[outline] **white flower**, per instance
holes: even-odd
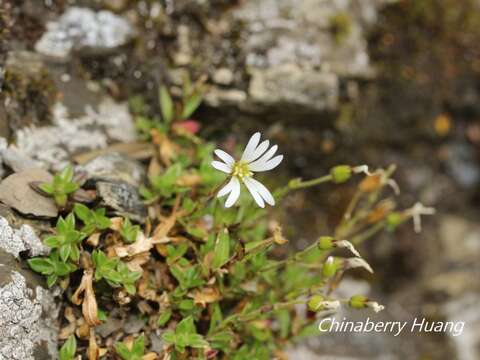
[[[370,308],[376,313],[377,313],[384,310],[385,308],[385,306],[381,305],[377,302],[373,301],[368,301],[367,303],[366,301],[366,306]]]
[[[422,203],[418,202],[416,203],[415,203],[413,207],[407,210],[407,214],[413,217],[414,225],[414,229],[417,233],[421,232],[421,216],[424,215],[434,215],[436,211],[435,208],[429,207],[425,207]]]
[[[278,148],[277,144],[269,148],[270,143],[268,139],[260,143],[261,134],[258,132],[251,136],[239,161],[237,161],[223,150],[217,149],[213,152],[223,161],[214,161],[210,164],[216,169],[231,175],[230,181],[218,192],[217,197],[222,197],[229,194],[225,204],[226,209],[230,207],[238,200],[240,195],[241,181],[245,185],[255,201],[257,205],[263,208],[266,203],[273,206],[275,202],[273,197],[269,190],[262,184],[253,178],[254,172],[261,172],[271,170],[279,165],[283,159],[283,155],[274,156]]]

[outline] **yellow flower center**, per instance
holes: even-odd
[[[241,179],[245,177],[249,177],[253,175],[253,173],[249,170],[248,163],[241,161],[237,161],[233,166],[232,172],[232,176],[235,176]]]

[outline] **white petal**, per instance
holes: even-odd
[[[279,146],[275,145],[271,147],[265,154],[255,161],[250,163],[249,166],[249,168],[252,164],[254,167],[258,167],[262,165],[260,164],[264,164],[269,160],[270,160],[277,150]]]
[[[231,192],[234,186],[234,178],[232,177],[228,183],[221,189],[220,190],[217,195],[218,198],[222,197],[226,195]]]
[[[265,162],[258,162],[256,161],[250,164],[249,165],[249,170],[255,172],[259,172],[271,170],[279,165],[283,159],[283,155],[278,155],[273,158]],[[258,161],[261,160],[260,158]]]
[[[231,166],[228,165],[222,162],[216,161],[212,161],[211,165],[216,169],[220,171],[224,172],[228,174],[231,173]]]
[[[240,184],[239,180],[235,177],[232,177],[232,189],[225,203],[225,207],[228,208],[232,206],[238,199],[240,195]]]
[[[260,132],[256,132],[256,133],[252,135],[248,142],[242,155],[241,160],[245,160],[246,161],[245,159],[250,158],[257,147],[259,143],[261,135]]]
[[[259,193],[252,178],[247,177],[243,179],[243,181],[253,198],[259,207],[264,208],[265,204],[263,199]]]
[[[231,166],[235,162],[234,158],[224,151],[220,149],[216,149],[214,152],[218,157],[226,163],[226,164]]]
[[[253,178],[249,178],[255,187],[257,191],[260,195],[265,201],[267,203],[272,206],[276,205],[275,204],[275,201],[272,195],[268,189],[261,183]]]
[[[268,148],[270,143],[269,140],[264,140],[253,152],[250,157],[243,159],[243,160],[247,162],[251,162],[255,160],[261,156]]]

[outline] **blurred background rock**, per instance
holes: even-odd
[[[427,220],[420,236],[406,225],[394,234],[381,235],[365,244],[363,251],[377,272],[369,279],[351,278],[339,290],[348,294],[368,291],[388,307],[378,318],[393,320],[407,320],[424,316],[431,319],[467,322],[463,336],[403,334],[397,338],[390,335],[324,335],[290,351],[292,359],[480,359],[480,223],[480,159],[480,2],[476,0],[237,0],[166,0],[162,1],[102,0],[4,0],[0,2],[0,134],[29,158],[21,158],[5,145],[1,147],[3,176],[39,165],[57,169],[79,152],[134,139],[134,126],[127,104],[130,97],[141,94],[153,113],[158,112],[157,87],[163,83],[181,85],[181,71],[188,70],[193,78],[207,76],[208,92],[196,117],[202,124],[203,135],[225,143],[243,139],[258,128],[279,143],[286,156],[283,174],[275,181],[285,181],[290,177],[313,177],[323,175],[331,165],[342,163],[384,166],[394,162],[398,167],[396,177],[402,189],[400,203],[408,207],[417,199],[438,209],[438,215]],[[355,188],[344,185],[336,191],[330,187],[314,189],[291,197],[283,217],[296,247],[300,248],[331,229]],[[2,273],[14,272],[14,277],[0,276],[2,288],[16,285],[19,300],[26,292],[22,276],[2,252]],[[19,214],[10,214],[9,223],[19,225],[26,223]],[[38,313],[32,322],[44,321]]]

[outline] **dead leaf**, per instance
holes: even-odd
[[[123,218],[121,217],[112,217],[114,218],[110,218],[111,223],[109,227],[111,230],[119,232],[121,229],[123,225]]]
[[[153,157],[150,162],[147,170],[147,174],[149,178],[159,175],[160,175],[162,168],[158,161],[155,157]]]
[[[87,238],[86,243],[92,246],[93,247],[97,247],[99,243],[99,241],[101,234],[100,232],[96,232],[92,234]]]
[[[148,252],[152,249],[155,244],[171,242],[169,241],[171,240],[165,237],[160,239],[156,239],[153,237],[146,237],[142,232],[138,232],[137,238],[135,242],[126,246],[124,245],[118,245],[113,248],[117,256],[122,258],[127,256],[132,257],[139,254]]]
[[[142,357],[142,360],[154,360],[158,358],[158,355],[157,354],[153,352],[150,352],[146,354]]]
[[[89,344],[88,347],[87,352],[88,360],[98,360],[99,358],[99,349],[97,343],[96,344],[95,333],[94,328],[90,328]]]
[[[277,224],[274,228],[273,231],[273,239],[275,243],[279,245],[283,245],[287,243],[288,241],[287,239],[283,237],[282,230],[281,226]]]
[[[360,191],[367,193],[372,192],[378,189],[379,189],[382,184],[382,175],[380,174],[374,174],[370,176],[367,176],[360,182],[359,187]]]
[[[180,151],[179,146],[172,142],[166,135],[161,133],[156,129],[152,129],[151,134],[153,143],[157,146],[158,152],[160,159],[164,165],[169,166],[171,165],[171,161],[175,158]]]
[[[200,184],[202,180],[201,176],[198,174],[192,173],[182,175],[177,179],[176,184],[176,185],[184,187],[194,187]]]
[[[89,326],[95,326],[101,323],[98,317],[98,309],[94,291],[93,288],[93,271],[94,270],[90,269],[85,270],[80,284],[73,295],[71,300],[74,304],[78,305],[82,304],[82,313],[86,321]],[[83,299],[79,297],[83,294]]]
[[[75,332],[76,326],[76,318],[73,311],[73,308],[69,306],[65,307],[64,316],[67,320],[69,324],[62,328],[61,329],[59,333],[59,339],[64,340],[66,339]]]
[[[194,291],[194,292],[189,294],[189,297],[193,298],[195,304],[199,304],[203,307],[206,307],[206,304],[215,302],[219,300],[221,298],[219,290],[216,288],[202,288],[204,289]]]

